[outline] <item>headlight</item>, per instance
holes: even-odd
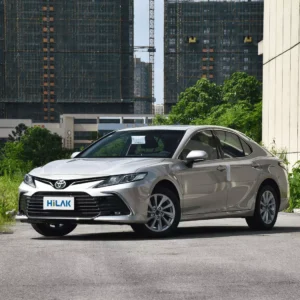
[[[24,178],[24,183],[25,183],[30,186],[35,188],[36,187],[35,184],[34,179],[31,175],[27,174],[26,174]]]
[[[147,173],[136,173],[134,174],[121,175],[113,176],[109,177],[105,179],[93,187],[95,188],[99,188],[114,185],[132,182],[143,180],[146,177]]]

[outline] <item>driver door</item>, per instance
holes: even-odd
[[[227,194],[227,167],[222,164],[222,160],[220,158],[220,150],[216,139],[210,130],[207,130],[196,133],[187,143],[182,151],[180,158],[184,160],[189,152],[193,150],[201,150],[206,151],[208,155],[208,159],[200,162],[196,162],[191,166],[181,170],[179,175],[181,179],[184,200],[183,203],[182,213],[186,215],[194,215],[208,213],[214,213],[226,210]]]

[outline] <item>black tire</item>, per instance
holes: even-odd
[[[156,194],[163,195],[167,196],[172,203],[173,203],[175,211],[175,217],[173,218],[173,222],[170,227],[162,231],[155,231],[151,230],[147,224],[131,224],[132,229],[139,235],[145,237],[160,238],[170,236],[174,234],[180,221],[181,214],[180,201],[175,193],[169,189],[164,187],[159,187],[154,190],[152,195],[151,197]]]
[[[68,234],[74,230],[77,226],[77,224],[52,224],[39,223],[35,224],[31,224],[34,230],[40,234],[47,237],[59,237],[64,236]]]
[[[274,226],[277,220],[277,219],[279,208],[280,201],[279,200],[279,196],[276,191],[272,186],[267,185],[262,187],[261,187],[258,193],[256,201],[254,214],[252,217],[248,217],[247,216],[246,221],[251,230],[271,230]],[[268,223],[266,223],[263,219],[261,212],[261,207],[263,204],[261,203],[263,195],[267,192],[271,192],[275,199],[275,209],[273,218],[272,222]]]

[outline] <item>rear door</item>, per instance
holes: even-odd
[[[221,146],[224,164],[228,166],[228,186],[227,209],[229,211],[250,210],[252,201],[249,201],[253,195],[252,191],[255,185],[261,171],[260,167],[251,157],[252,149],[248,144],[237,135],[229,131],[221,130],[214,130],[215,136],[219,139]]]

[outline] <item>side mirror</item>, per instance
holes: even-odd
[[[194,150],[192,151],[187,155],[186,160],[188,163],[192,163],[196,161],[203,161],[207,159],[208,157],[208,156],[207,152],[200,150]]]
[[[80,152],[74,152],[71,156],[71,158],[75,158]]]

